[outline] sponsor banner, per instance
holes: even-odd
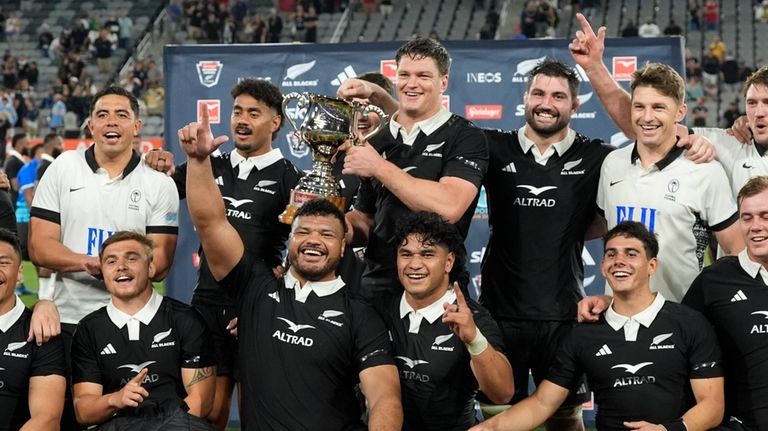
[[[498,104],[496,105],[465,105],[465,118],[473,120],[500,120],[503,116],[503,105]]]

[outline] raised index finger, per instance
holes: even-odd
[[[201,117],[201,127],[204,129],[208,128],[210,119],[209,109],[207,104],[204,104],[203,111]]]
[[[577,13],[576,16],[581,26],[582,30],[587,36],[592,37],[596,37],[596,36],[590,24],[585,16],[581,13]]]
[[[465,297],[457,282],[454,282],[454,291],[456,295],[457,303],[461,309],[462,306],[463,307],[468,307]]]

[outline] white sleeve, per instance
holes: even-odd
[[[154,182],[154,193],[152,193],[152,202],[149,202],[150,208],[147,214],[146,231],[147,234],[156,233],[163,233],[178,234],[178,222],[179,200],[178,193],[175,184],[171,178],[159,173],[154,172],[150,181]],[[154,179],[159,177],[159,181]]]
[[[708,224],[713,231],[719,231],[731,225],[737,218],[737,206],[730,185],[730,183],[722,167],[718,164],[710,163],[706,178],[706,192],[702,194],[703,200],[702,217]]]
[[[604,159],[601,168],[599,179],[598,188],[596,196],[596,203],[599,211],[604,215],[606,203],[605,202],[606,197],[605,190],[605,186],[608,182],[607,173],[607,167],[610,162],[612,154],[608,154]]]
[[[66,158],[64,154],[51,163],[51,164],[37,186],[32,204],[31,216],[40,218],[60,224],[60,219],[61,203],[60,198],[64,193],[68,183],[62,177],[62,175],[66,176]]]
[[[715,146],[717,153],[716,159],[722,165],[729,179],[732,177],[734,163],[740,151],[742,151],[744,146],[750,144],[744,144],[740,142],[732,136],[728,135],[725,129],[717,128],[693,128],[694,134],[702,136],[708,139]]]

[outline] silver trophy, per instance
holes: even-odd
[[[385,127],[389,117],[378,106],[355,102],[351,102],[315,94],[292,92],[283,96],[282,110],[284,114],[289,103],[294,100],[298,101],[297,110],[307,109],[302,125],[298,126],[288,115],[286,118],[296,132],[299,140],[309,146],[312,151],[313,165],[312,170],[299,180],[298,185],[291,192],[289,204],[279,218],[282,223],[291,224],[296,210],[310,200],[321,197],[331,201],[343,212],[345,207],[345,203],[332,172],[331,159],[341,145],[349,139],[354,143],[367,141],[378,133]],[[358,119],[371,113],[377,113],[380,120],[376,127],[358,140],[357,131]]]

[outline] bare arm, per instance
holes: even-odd
[[[588,76],[591,84],[608,114],[611,118],[628,138],[635,139],[635,134],[631,124],[630,112],[631,106],[630,95],[614,80],[603,61],[603,55],[605,47],[605,37],[606,31],[605,27],[599,27],[597,35],[587,20],[582,14],[578,12],[577,17],[582,29],[577,31],[574,40],[568,45],[575,62],[584,69]]]
[[[215,183],[209,156],[215,149],[226,141],[226,137],[213,138],[209,123],[209,115],[207,110],[203,110],[202,124],[192,123],[179,130],[178,135],[181,146],[188,156],[187,169],[187,203],[191,218],[199,236],[211,272],[216,280],[221,280],[232,270],[244,254],[244,246],[237,232],[228,222],[222,197]]]
[[[349,245],[362,247],[367,245],[369,237],[374,225],[374,219],[372,215],[358,210],[353,210],[345,214],[345,218],[347,223],[348,229],[346,241]]]
[[[744,239],[739,229],[739,223],[735,222],[728,227],[720,231],[715,232],[715,236],[724,253],[728,255],[736,255],[742,251],[745,247]]]
[[[364,80],[352,78],[347,80],[342,83],[337,91],[337,96],[346,100],[351,100],[355,98],[362,99],[366,99],[372,104],[378,106],[388,114],[391,115],[399,109],[399,103],[392,95],[376,84]]]
[[[470,429],[470,431],[514,431],[518,430],[523,431],[531,430],[542,424],[558,409],[569,393],[568,389],[559,386],[545,379],[532,395],[516,404],[504,412]]]
[[[177,234],[166,234],[154,233],[147,236],[152,240],[154,245],[153,252],[153,263],[156,270],[152,281],[160,281],[164,279],[169,271],[171,265],[173,261],[177,239]]]
[[[192,415],[200,417],[207,417],[213,406],[215,390],[215,380],[216,375],[214,367],[206,367],[202,368],[181,368],[181,375],[188,396],[184,400],[189,408],[188,412]]]
[[[400,397],[400,386],[397,368],[393,365],[380,365],[367,368],[360,372],[359,376],[361,389],[366,398],[370,409],[368,430],[375,431],[401,430],[403,419],[402,407]]]
[[[438,181],[427,180],[414,177],[382,157],[369,143],[359,146],[354,146],[349,149],[345,159],[343,173],[365,177],[375,177],[392,193],[413,211],[427,211],[434,212],[450,223],[456,223],[468,208],[478,193],[478,187],[466,180],[456,177],[443,177]]]
[[[72,272],[87,271],[96,277],[101,274],[99,261],[97,257],[73,252],[61,243],[61,225],[34,216],[30,218],[29,251],[32,262],[38,266],[42,266],[60,272]]]
[[[58,431],[64,403],[64,395],[66,384],[65,376],[55,375],[31,377],[29,381],[28,403],[29,407],[30,419],[21,427],[20,431]]]
[[[596,212],[594,218],[585,235],[585,240],[590,240],[600,238],[607,232],[607,222],[603,216]]]
[[[119,391],[103,395],[103,385],[87,382],[74,384],[73,388],[74,410],[79,423],[89,425],[102,423],[108,420],[118,411],[127,407],[136,407],[150,394],[141,385],[148,372],[146,367],[132,379]]]

